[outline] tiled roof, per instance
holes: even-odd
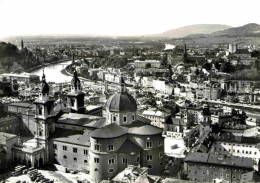
[[[120,153],[128,154],[134,152],[132,153],[137,153],[141,151],[143,149],[131,141],[127,139],[123,144],[118,151]]]
[[[121,136],[126,134],[145,135],[155,135],[162,134],[162,129],[159,128],[151,125],[150,124],[139,121],[135,121],[137,122],[133,122],[131,125],[127,126],[120,126],[115,123],[110,124],[106,126],[96,130],[93,132],[92,137],[97,138],[113,138]]]
[[[33,107],[33,104],[29,103],[10,103],[9,106],[13,106],[22,107],[27,107],[25,108]]]
[[[208,153],[204,153],[194,152],[187,156],[185,159],[186,162],[193,162],[210,164],[226,166],[231,166],[245,168],[252,168],[253,164],[253,160],[250,158],[241,157],[233,156],[230,157],[226,155],[220,155]]]
[[[83,114],[71,113],[65,113],[59,118],[57,123],[62,123],[74,125],[89,127],[98,128],[105,126],[106,122],[106,118],[105,117],[101,117],[90,115]]]
[[[0,145],[6,145],[6,141],[12,138],[16,137],[16,135],[8,133],[2,132],[0,132]]]
[[[51,135],[51,139],[55,141],[55,140],[58,141],[66,143],[71,143],[75,144],[82,145],[90,146],[90,133],[91,135],[92,131],[83,131],[85,132],[74,130],[66,129],[56,128],[54,133]]]
[[[95,130],[91,136],[91,137],[96,138],[112,138],[119,137],[126,134],[127,132],[127,128],[125,127],[120,126],[115,123],[112,123],[108,125],[99,129]]]

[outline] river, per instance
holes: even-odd
[[[41,78],[43,73],[43,68],[46,77],[46,81],[49,82],[53,82],[58,83],[67,82],[71,81],[72,77],[70,76],[65,75],[61,73],[61,70],[65,68],[67,65],[71,64],[72,61],[65,61],[65,62],[54,64],[49,65],[42,68],[36,70],[30,73],[40,76]]]

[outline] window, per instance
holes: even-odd
[[[39,136],[42,136],[42,131],[39,131]]]
[[[77,159],[78,158],[74,157],[74,161],[77,161]]]
[[[162,141],[160,140],[159,139],[158,144],[159,147],[162,146]]]
[[[94,158],[94,163],[99,163],[99,158]]]
[[[88,154],[88,150],[84,149],[84,155],[87,155]]]
[[[125,114],[123,117],[123,122],[127,122],[127,116]]]
[[[100,145],[95,144],[94,148],[96,151],[100,151]]]
[[[67,151],[67,146],[63,146],[63,150],[66,151]]]
[[[116,122],[116,116],[113,116],[113,122]]]
[[[150,165],[146,166],[150,169],[152,168],[152,165]]]
[[[114,151],[114,146],[113,145],[109,145],[108,147],[108,151]]]
[[[115,159],[109,159],[108,162],[108,164],[115,164]]]
[[[147,142],[146,145],[147,148],[152,148],[152,142]]]
[[[140,157],[137,157],[137,163],[141,162],[140,161]]]
[[[133,113],[132,118],[134,122],[135,120],[135,115]]]
[[[57,144],[53,144],[53,148],[56,149],[57,149]]]
[[[110,170],[107,172],[112,173],[114,172],[114,169],[108,169]]]
[[[77,153],[77,148],[73,148],[73,152],[76,153]]]
[[[67,156],[65,155],[62,157],[65,159],[67,159]]]
[[[88,161],[86,160],[84,160],[84,163],[88,163]]]
[[[126,158],[122,158],[122,163],[124,164],[128,164],[128,159]]]
[[[151,161],[152,159],[152,155],[147,155],[146,157],[147,161]]]
[[[159,158],[162,158],[163,157],[163,153],[161,151],[159,154]]]

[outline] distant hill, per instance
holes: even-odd
[[[176,38],[180,38],[185,37],[189,35],[196,34],[211,34],[211,33],[227,29],[231,28],[231,26],[218,24],[195,24],[197,25],[192,25],[186,26],[171,30],[158,34],[148,35],[148,37],[163,37]]]
[[[251,23],[242,26],[236,27],[231,28],[220,31],[217,31],[210,34],[192,34],[185,37],[185,42],[188,44],[211,45],[210,44],[214,45],[219,44],[238,43],[242,44],[241,43],[248,45],[260,45],[260,25],[259,25],[255,23]]]
[[[211,36],[220,36],[237,37],[244,37],[259,36],[260,34],[260,25],[259,25],[255,23],[251,23],[243,26],[231,28],[224,30],[215,32],[210,35]]]

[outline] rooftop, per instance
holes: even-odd
[[[57,123],[62,123],[74,125],[81,126],[96,128],[98,128],[102,127],[106,125],[106,119],[105,117],[101,117],[90,115],[83,114],[71,113],[65,113],[58,119]]]
[[[193,162],[210,164],[226,166],[240,167],[243,168],[252,168],[253,166],[253,160],[250,158],[240,157],[234,156],[220,155],[208,153],[203,153],[196,152],[189,154],[185,159],[186,162]]]

